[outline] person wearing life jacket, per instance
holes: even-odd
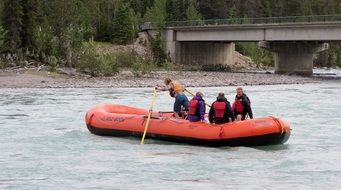
[[[173,80],[169,79],[171,78],[166,78],[164,81],[165,86],[161,87],[156,87],[157,90],[165,91],[169,91],[170,96],[175,98],[174,106],[173,107],[174,115],[176,118],[180,116],[178,115],[181,114],[183,109],[184,110],[187,111],[188,109],[188,107],[189,101],[187,97],[184,93],[184,88],[180,82]]]
[[[248,115],[250,119],[253,119],[253,115],[252,110],[250,105],[251,103],[247,95],[243,92],[243,88],[242,87],[238,87],[236,90],[236,95],[235,100],[232,106],[232,109],[237,120],[237,121],[244,120],[245,120],[246,116]]]
[[[210,123],[221,124],[229,122],[231,119],[231,121],[235,121],[235,120],[230,103],[226,98],[225,99],[224,93],[219,93],[215,102],[212,103],[209,113],[209,121]]]
[[[189,103],[188,120],[191,122],[203,121],[204,123],[205,119],[205,110],[206,112],[205,102],[203,98],[203,93],[199,92],[195,93],[197,94],[189,101]]]

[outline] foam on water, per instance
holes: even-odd
[[[119,138],[95,136],[89,133],[84,123],[85,112],[91,107],[100,103],[108,102],[148,108],[152,93],[151,89],[0,89],[0,189],[157,189],[288,189],[292,188],[303,189],[341,189],[341,169],[341,85],[338,81],[319,84],[264,86],[246,87],[246,91],[252,102],[253,111],[256,116],[276,115],[290,122],[293,129],[291,139],[283,145],[250,148],[246,147],[230,147],[212,148],[170,143],[148,139],[142,147],[136,138]],[[229,100],[233,100],[235,86],[224,88],[196,88],[191,90],[204,92],[206,101],[211,103],[219,91],[225,92]],[[164,111],[171,110],[173,101],[166,92],[159,94],[156,109]]]

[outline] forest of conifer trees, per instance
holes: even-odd
[[[137,36],[137,25],[146,21],[156,22],[161,24],[170,21],[234,18],[259,17],[295,16],[300,15],[330,15],[341,14],[341,3],[337,0],[215,0],[48,0],[0,0],[0,7],[1,22],[0,29],[0,46],[1,62],[0,67],[8,67],[10,62],[19,64],[25,60],[34,60],[38,62],[62,66],[75,67],[80,60],[81,53],[85,43],[93,41],[108,42],[116,44],[130,44]],[[341,43],[332,43],[329,50],[319,54],[315,61],[316,66],[341,66]],[[253,58],[257,62],[263,62],[267,65],[272,65],[271,53],[258,49],[254,43],[237,44],[237,50]]]

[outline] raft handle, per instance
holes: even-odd
[[[90,117],[88,123],[87,123],[90,127],[91,125],[91,123],[94,116],[94,112]]]
[[[150,119],[162,119],[162,117],[156,116],[150,116]],[[148,118],[148,116],[146,115],[144,116],[142,117],[144,118]]]
[[[271,118],[280,126],[281,134],[283,134],[285,130],[284,131],[284,126],[282,124],[278,119],[278,118],[271,116],[269,117]]]

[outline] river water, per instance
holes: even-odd
[[[0,189],[151,189],[307,189],[341,189],[341,85],[340,81],[315,84],[296,85],[250,86],[245,89],[252,102],[254,115],[259,116],[273,115],[281,117],[292,123],[292,135],[287,143],[282,145],[251,148],[247,147],[230,147],[212,148],[169,143],[147,139],[145,145],[140,145],[139,140],[132,138],[128,139],[96,136],[89,133],[84,122],[85,112],[91,107],[100,103],[108,102],[148,108],[152,94],[151,89],[0,89]],[[219,91],[225,92],[229,100],[233,99],[234,87],[222,88],[194,88],[193,91],[203,90],[207,102],[212,102]],[[164,111],[171,110],[172,100],[165,91],[159,94],[156,109]]]

